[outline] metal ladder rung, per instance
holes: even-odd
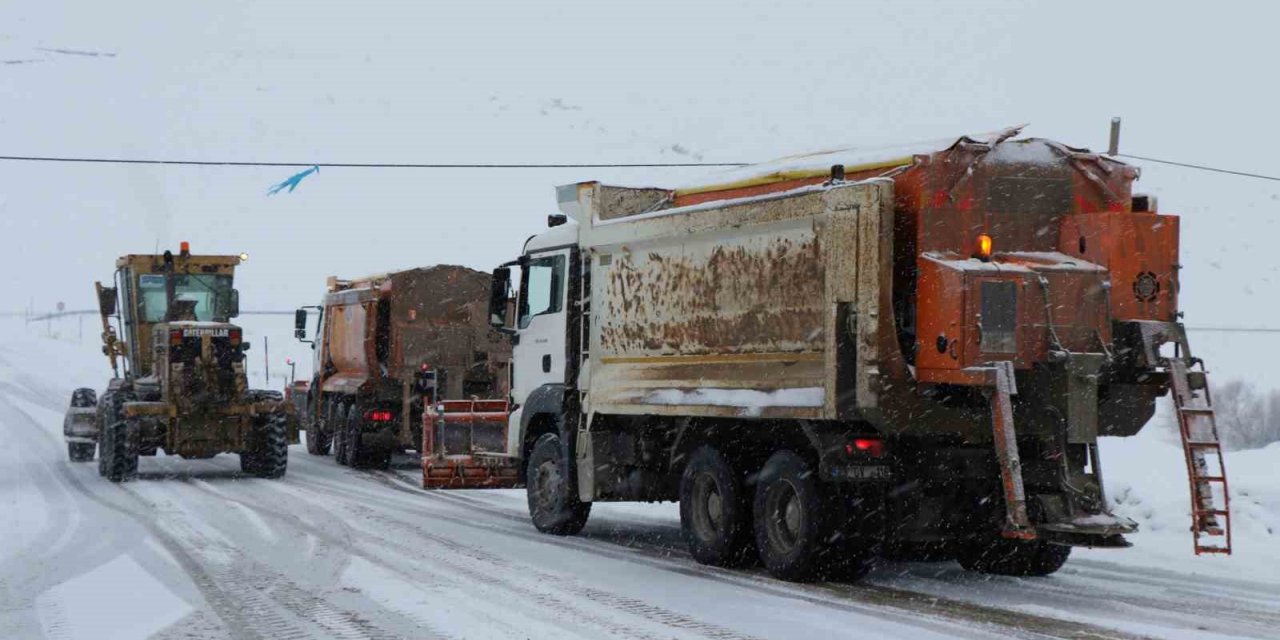
[[[1188,475],[1191,485],[1193,542],[1196,553],[1231,554],[1230,509],[1230,496],[1226,493],[1227,481],[1222,449],[1216,427],[1216,417],[1206,374],[1202,371],[1189,371],[1194,362],[1174,358],[1168,360],[1166,366],[1181,438],[1186,457]],[[1201,546],[1201,536],[1215,539],[1222,546]],[[1209,483],[1219,483],[1223,488],[1223,495],[1218,499]],[[1210,458],[1218,455],[1219,469],[1209,470]],[[1206,475],[1215,472],[1219,475]]]

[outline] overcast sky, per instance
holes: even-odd
[[[55,155],[309,162],[540,162],[759,161],[798,151],[935,138],[1029,122],[1028,134],[1104,149],[1109,118],[1124,116],[1123,152],[1279,174],[1275,29],[1280,13],[1275,3],[1001,2],[572,2],[455,3],[374,1],[64,2],[0,3],[0,155]],[[196,252],[250,253],[239,283],[245,308],[289,308],[317,301],[326,278],[438,263],[459,263],[485,269],[512,256],[555,208],[553,186],[588,179],[627,183],[687,183],[698,171],[556,170],[517,171],[324,169],[292,193],[267,197],[266,190],[296,170],[0,163],[0,266],[6,274],[0,311],[92,305],[92,280],[109,278],[115,256],[191,242]],[[1183,215],[1183,306],[1191,325],[1280,325],[1276,211],[1280,209],[1280,184],[1144,164],[1139,189],[1159,195],[1161,210]],[[1192,336],[1219,371],[1280,386],[1257,353],[1280,349],[1280,338],[1208,335]]]

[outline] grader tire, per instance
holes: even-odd
[[[119,420],[119,406],[114,392],[108,391],[100,397],[98,407],[98,415],[99,433],[97,445],[98,453],[98,469],[100,476],[107,477],[110,464],[111,447],[108,439],[109,431],[107,427]]]
[[[105,430],[107,449],[106,477],[112,482],[120,482],[131,479],[136,476],[138,452],[136,446],[131,446],[130,425],[130,420],[119,420],[109,425]]]
[[[260,432],[255,441],[255,450],[242,455],[242,470],[262,478],[277,479],[285,476],[288,460],[288,428],[286,415],[280,414],[272,414],[259,426]]]
[[[94,443],[68,442],[68,457],[73,462],[85,462],[93,460],[96,446]]]

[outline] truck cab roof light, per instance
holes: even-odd
[[[990,235],[984,234],[980,234],[976,240],[974,257],[984,261],[989,261],[991,257],[993,248],[993,241]]]

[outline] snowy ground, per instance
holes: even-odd
[[[1194,558],[1186,528],[1186,487],[1178,451],[1153,434],[1104,447],[1111,495],[1144,529],[1130,550],[1078,552],[1062,572],[1045,579],[995,578],[966,573],[952,563],[883,565],[864,583],[799,585],[777,582],[757,572],[722,571],[692,563],[679,542],[677,511],[673,505],[597,505],[584,536],[560,539],[537,534],[528,523],[520,491],[423,492],[411,460],[390,472],[356,472],[293,448],[287,477],[277,482],[240,477],[234,455],[203,461],[143,458],[139,481],[114,486],[98,476],[95,465],[68,463],[60,433],[63,406],[73,386],[102,384],[106,365],[87,341],[52,339],[16,320],[0,321],[0,479],[0,625],[2,638],[196,638],[583,637],[687,638],[964,637],[1273,637],[1280,624],[1280,536],[1280,447],[1236,454],[1227,459],[1236,496],[1237,554],[1230,558]]]

